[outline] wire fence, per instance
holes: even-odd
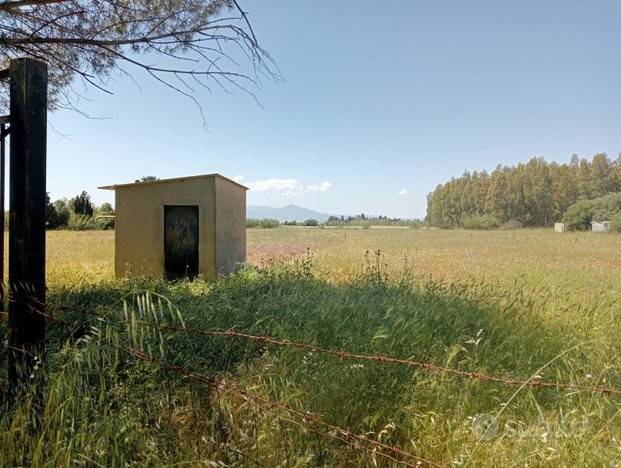
[[[307,429],[309,424],[316,424],[333,432],[327,433],[314,430],[319,434],[340,440],[350,444],[352,440],[373,446],[375,449],[374,453],[407,466],[418,466],[422,463],[430,466],[441,467],[448,466],[443,463],[438,463],[405,451],[396,446],[392,446],[371,438],[363,434],[358,434],[341,427],[328,423],[318,416],[307,411],[303,411],[276,400],[271,400],[241,388],[231,382],[219,381],[212,376],[201,373],[185,367],[174,364],[147,354],[141,351],[129,348],[122,348],[125,352],[138,359],[149,362],[191,379],[200,381],[217,390],[231,391],[247,401],[252,402],[271,411],[279,409],[298,419],[288,421]],[[368,447],[357,446],[367,451]],[[389,452],[398,458],[385,454]]]
[[[369,361],[389,365],[400,365],[435,373],[447,374],[460,378],[477,380],[483,382],[512,386],[593,392],[594,394],[620,396],[621,389],[607,386],[591,386],[578,383],[543,381],[540,377],[525,379],[513,378],[488,374],[477,371],[445,367],[432,363],[379,354],[363,354],[340,349],[329,349],[314,344],[233,330],[214,330],[188,327],[184,324],[179,325],[144,319],[117,317],[78,307],[52,306],[45,308],[40,304],[35,304],[32,309],[50,321],[69,327],[75,323],[59,317],[50,312],[57,311],[77,313],[92,317],[110,324],[124,324],[130,326],[156,327],[158,331],[166,331],[182,333],[191,336],[203,336],[245,340],[256,342],[269,346],[284,347],[298,351],[329,355],[340,359]],[[203,383],[218,392],[229,392],[260,409],[272,413],[281,420],[322,437],[337,440],[374,457],[379,456],[392,462],[412,467],[424,465],[438,467],[448,466],[447,464],[422,457],[370,437],[327,422],[317,415],[293,407],[280,401],[270,399],[241,388],[233,383],[165,360],[134,348],[117,347],[135,359],[153,364],[161,368]]]
[[[545,381],[537,376],[525,379],[493,375],[474,370],[466,370],[441,366],[435,363],[419,361],[380,354],[362,354],[340,349],[330,349],[303,342],[275,338],[268,335],[258,335],[232,330],[211,330],[181,326],[146,320],[134,320],[118,319],[116,322],[142,325],[170,331],[179,332],[194,336],[206,336],[228,338],[238,338],[262,343],[268,345],[285,347],[301,351],[309,351],[320,354],[330,355],[342,359],[369,361],[386,364],[401,365],[431,372],[448,374],[461,378],[477,380],[483,382],[500,384],[510,386],[537,388],[551,388],[563,390],[585,391],[607,395],[621,395],[621,389],[609,386],[596,386],[570,382],[561,382]],[[111,317],[88,310],[82,310],[74,308],[56,307],[57,310],[61,310],[81,313],[105,320]],[[48,313],[43,313],[47,319],[56,321],[60,320]]]

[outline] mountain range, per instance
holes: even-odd
[[[288,221],[303,221],[309,219],[314,219],[320,222],[324,222],[332,215],[291,204],[283,207],[259,206],[247,206],[247,218],[263,219],[267,218],[276,219],[281,222]]]

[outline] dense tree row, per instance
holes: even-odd
[[[466,173],[462,176],[440,185],[428,196],[427,219],[432,226],[447,228],[462,226],[474,218],[483,217],[493,220],[499,224],[509,223],[527,226],[548,226],[556,221],[560,221],[567,208],[579,200],[597,198],[612,192],[621,192],[621,155],[615,161],[611,161],[606,154],[596,154],[591,161],[573,155],[569,164],[559,164],[555,162],[547,162],[542,158],[533,158],[528,163],[510,167],[500,166],[490,174],[483,172]]]
[[[114,214],[114,210],[110,203],[105,202],[98,207],[92,203],[89,194],[83,190],[82,193],[71,199],[62,198],[57,200],[52,203],[47,193],[46,196],[46,225],[48,229],[54,229],[63,228],[77,230],[104,229],[110,229],[114,227],[114,219],[110,216]]]
[[[410,226],[414,227],[422,225],[424,223],[419,220],[404,219],[395,217],[391,218],[385,215],[371,216],[362,213],[354,216],[330,216],[327,220],[325,224],[329,226],[360,226],[364,227],[369,226]]]

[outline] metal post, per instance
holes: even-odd
[[[20,383],[24,384],[29,382],[35,366],[42,357],[45,334],[45,319],[41,312],[45,302],[45,223],[46,167],[47,99],[47,67],[45,63],[27,58],[12,60],[10,66],[10,116],[11,134],[10,157],[10,218],[9,241],[9,385],[13,392]]]
[[[5,150],[5,141],[7,134],[6,127],[4,123],[0,124],[0,308],[4,310],[5,299],[4,276],[5,245],[4,241],[5,223],[5,163],[6,159]]]

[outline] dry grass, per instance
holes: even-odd
[[[225,395],[210,401],[203,385],[133,360],[106,347],[125,340],[148,349],[159,349],[167,360],[210,375],[223,375],[250,392],[314,413],[329,422],[433,460],[469,466],[617,466],[621,461],[621,403],[617,397],[589,392],[509,387],[375,362],[358,363],[286,347],[266,347],[242,340],[195,336],[141,327],[126,332],[78,313],[61,315],[63,319],[93,333],[70,346],[65,325],[51,326],[45,428],[35,435],[27,432],[29,408],[21,408],[13,418],[0,418],[0,465],[67,465],[81,462],[105,465],[136,465],[222,463],[233,466],[373,466],[377,457],[307,430],[308,421],[293,427],[273,408],[256,408],[247,400]],[[542,230],[479,232],[399,229],[347,229],[283,228],[248,231],[248,259],[257,265],[305,256],[308,247],[314,256],[312,269],[307,263],[246,270],[214,283],[116,282],[113,278],[113,232],[49,232],[48,267],[49,301],[119,317],[122,300],[145,288],[168,297],[191,327],[216,330],[234,329],[359,353],[389,355],[494,375],[525,379],[538,375],[545,381],[621,387],[621,290],[621,236],[584,233],[560,235]],[[480,415],[499,418],[494,437],[480,439]]]
[[[269,230],[248,230],[248,256],[258,249],[277,251],[279,246],[299,246],[301,251],[309,247],[323,275],[335,281],[343,281],[360,272],[365,262],[365,252],[381,250],[385,266],[389,272],[400,273],[406,263],[418,274],[453,280],[475,278],[494,283],[498,282],[511,287],[516,280],[526,287],[539,288],[543,286],[558,289],[558,294],[573,299],[593,298],[602,292],[621,298],[621,236],[589,233],[577,233],[557,234],[549,230],[483,231],[404,229],[337,229],[281,228]]]
[[[381,250],[388,272],[401,272],[406,262],[418,274],[450,279],[480,278],[492,282],[501,281],[510,285],[517,279],[534,286],[553,285],[566,289],[566,294],[590,296],[596,291],[605,290],[612,294],[621,294],[621,236],[586,233],[571,233],[559,235],[548,230],[528,230],[473,232],[457,230],[448,231],[411,229],[326,229],[293,227],[264,230],[256,229],[248,230],[248,258],[251,263],[264,263],[271,259],[282,260],[303,257],[309,248],[323,275],[335,281],[346,280],[363,269],[366,251]],[[48,235],[48,280],[51,285],[80,279],[94,282],[113,279],[114,231],[92,231],[88,232],[50,231]]]
[[[97,283],[103,281],[109,281],[114,279],[114,231],[48,231],[47,238],[47,271],[48,285],[52,287],[56,285],[67,285],[83,283]]]
[[[621,298],[621,236],[580,232],[576,233],[557,234],[549,230],[483,231],[406,229],[329,229],[294,227],[283,227],[276,229],[248,229],[248,262],[262,267],[272,261],[280,262],[305,257],[308,250],[312,254],[318,275],[333,282],[344,282],[363,271],[368,251],[371,258],[378,249],[381,253],[383,270],[396,277],[408,268],[417,275],[430,275],[436,279],[457,280],[474,279],[512,289],[520,288],[536,297],[545,293],[552,313],[573,303],[585,307]],[[52,231],[48,233],[48,286],[108,282],[114,280],[114,231]]]

